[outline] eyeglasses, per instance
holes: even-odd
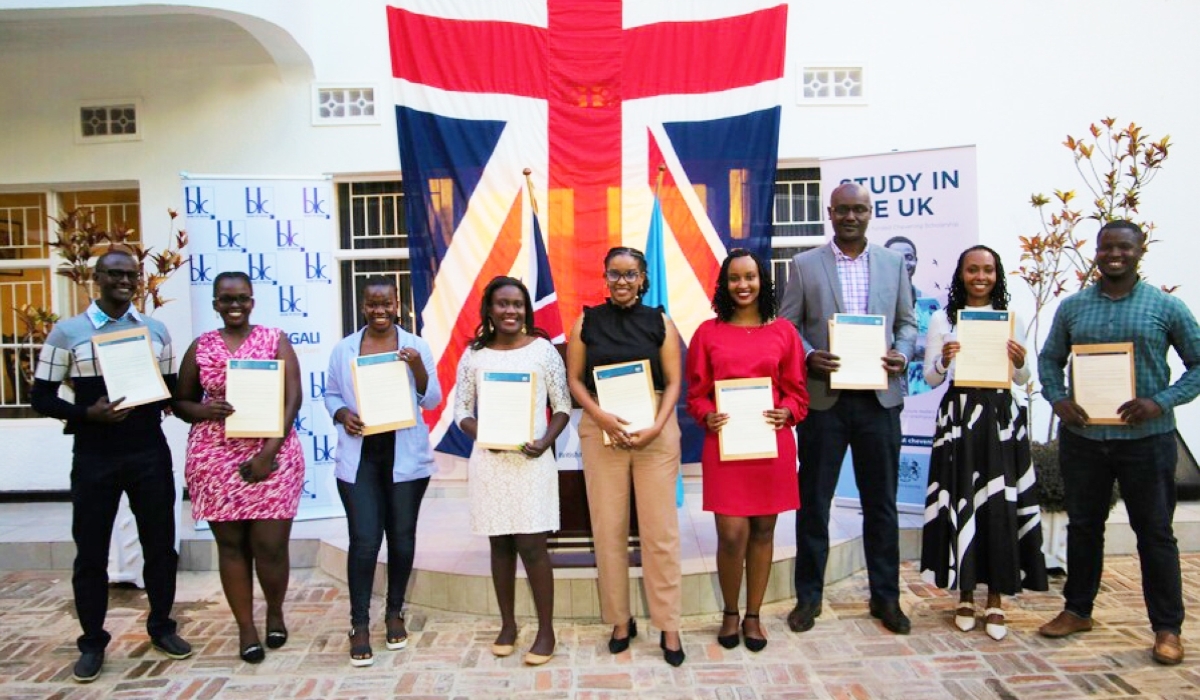
[[[863,205],[840,205],[833,207],[833,212],[839,216],[845,216],[853,211],[854,214],[863,215],[869,213],[871,210],[869,206]]]
[[[104,275],[115,280],[128,280],[133,281],[137,280],[139,276],[139,272],[135,270],[123,270],[101,269],[97,269],[96,273]]]
[[[629,282],[634,282],[639,278],[642,273],[640,270],[634,269],[622,271],[610,269],[605,271],[605,278],[610,282],[614,283],[622,279]]]
[[[254,299],[249,295],[241,294],[243,295],[221,295],[214,298],[219,304],[227,306],[237,304],[244,306],[252,303]]]

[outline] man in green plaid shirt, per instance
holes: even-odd
[[[1126,220],[1106,223],[1098,234],[1095,261],[1100,280],[1061,302],[1038,362],[1043,394],[1064,426],[1059,435],[1059,453],[1068,517],[1068,579],[1064,588],[1065,610],[1038,630],[1046,637],[1062,637],[1092,629],[1092,606],[1101,582],[1105,526],[1114,479],[1118,482],[1137,539],[1146,607],[1156,637],[1151,656],[1161,664],[1179,664],[1185,655],[1180,637],[1184,614],[1178,544],[1171,528],[1176,504],[1175,471],[1177,456],[1173,407],[1192,401],[1200,392],[1200,327],[1182,301],[1140,279],[1137,266],[1144,252],[1145,234],[1139,226]],[[1127,342],[1133,343],[1136,397],[1118,408],[1123,425],[1093,425],[1064,383],[1064,371],[1073,345]],[[1182,359],[1187,371],[1172,385],[1166,351],[1172,346]]]

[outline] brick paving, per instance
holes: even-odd
[[[714,640],[720,618],[714,615],[684,618],[683,636],[688,661],[678,670],[665,665],[648,621],[629,651],[613,657],[605,649],[609,628],[599,623],[560,625],[555,659],[537,670],[522,666],[520,653],[501,660],[489,652],[498,620],[420,608],[409,610],[410,648],[395,653],[384,650],[381,623],[375,638],[376,665],[357,670],[348,666],[348,600],[343,585],[317,569],[294,570],[286,610],[292,639],[257,667],[238,659],[236,628],[224,602],[216,572],[181,573],[176,617],[198,653],[190,660],[172,661],[151,649],[144,635],[146,604],[140,590],[113,588],[107,626],[113,636],[102,677],[90,686],[71,681],[77,631],[67,572],[0,572],[0,697],[8,700],[109,698],[207,700],[282,698],[576,698],[580,700],[627,698],[700,698],[716,700],[801,699],[864,700],[1062,698],[1200,698],[1200,665],[1191,658],[1175,668],[1158,666],[1148,658],[1152,636],[1143,610],[1136,557],[1110,557],[1095,612],[1096,630],[1064,641],[1040,638],[1035,629],[1061,609],[1061,576],[1047,594],[1026,594],[1007,603],[1010,634],[1002,643],[990,640],[981,629],[965,634],[952,627],[955,596],[923,584],[911,563],[904,567],[903,605],[911,614],[914,632],[908,638],[891,635],[867,614],[865,572],[828,587],[823,615],[811,632],[796,636],[786,628],[787,603],[772,604],[762,610],[771,644],[760,654],[722,648]],[[1200,554],[1187,554],[1183,561],[1186,604],[1194,609],[1200,589]],[[532,642],[533,620],[522,620],[521,645]]]

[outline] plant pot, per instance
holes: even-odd
[[[1047,570],[1060,569],[1065,573],[1067,569],[1067,527],[1069,520],[1066,512],[1049,512],[1041,511],[1043,539],[1042,551],[1044,555]]]

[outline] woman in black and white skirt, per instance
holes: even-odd
[[[1011,389],[966,388],[950,386],[938,409],[930,463],[921,562],[922,577],[939,587],[960,590],[960,602],[955,613],[955,625],[962,631],[971,631],[976,625],[973,595],[976,585],[987,585],[986,633],[995,640],[1004,639],[1006,632],[1001,595],[1014,595],[1023,589],[1047,591],[1039,506],[1034,491],[1035,476],[1031,461],[1026,411],[1013,398]],[[961,348],[955,334],[959,310],[976,311],[1006,310],[1009,301],[1002,264],[995,252],[984,246],[974,246],[961,254],[951,284],[947,307],[932,317],[927,334],[924,375],[931,387],[936,387],[954,375],[954,358]],[[1031,360],[1020,340],[1009,339],[1007,347],[1013,369],[1012,382],[1021,387],[1029,381]],[[1024,339],[1024,328],[1017,319],[1013,327],[1013,338]]]

